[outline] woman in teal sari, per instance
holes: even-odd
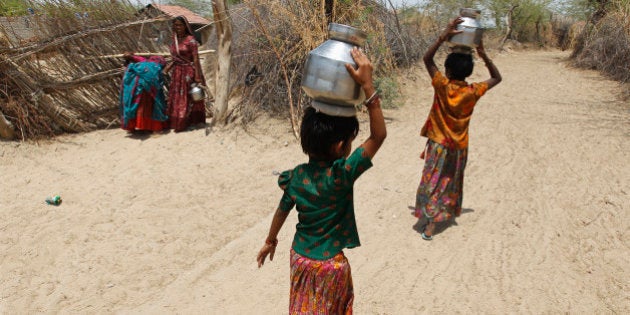
[[[163,88],[164,84],[164,80],[162,71],[166,63],[163,57],[157,56],[152,56],[147,59],[143,57],[134,55],[133,53],[125,53],[124,56],[129,63],[124,75],[120,93],[121,127],[129,132],[138,131],[160,131],[167,126],[166,103]]]

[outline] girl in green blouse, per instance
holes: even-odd
[[[372,77],[372,63],[359,49],[355,48],[350,53],[359,68],[355,69],[350,65],[346,65],[347,71],[369,97],[365,104],[370,118],[370,137],[351,154],[352,144],[359,130],[357,117],[340,117],[327,115],[309,107],[305,112],[301,127],[301,143],[303,151],[309,156],[309,161],[281,174],[278,182],[284,192],[274,216],[265,243],[257,256],[258,266],[262,267],[267,256],[272,260],[278,243],[277,236],[291,209],[295,206],[298,213],[298,222],[291,248],[290,262],[291,270],[290,314],[303,313],[352,314],[353,290],[350,266],[342,250],[360,245],[354,214],[353,199],[353,185],[357,178],[372,165],[371,160],[382,144],[386,136],[386,128],[380,105],[380,99],[374,88]]]

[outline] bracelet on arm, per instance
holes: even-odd
[[[273,247],[276,247],[278,243],[278,240],[277,239],[271,240],[267,240],[269,239],[265,240],[265,244]]]
[[[374,90],[376,91],[364,102],[364,105],[368,106],[369,105],[375,100],[378,98],[379,98],[378,91]]]

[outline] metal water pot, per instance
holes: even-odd
[[[484,30],[478,21],[481,11],[476,9],[466,8],[461,8],[460,12],[463,22],[457,26],[457,30],[461,30],[462,32],[451,37],[449,43],[453,51],[458,52],[465,52],[472,53],[472,50],[478,46],[481,40]]]
[[[189,93],[193,101],[197,102],[198,101],[204,100],[206,98],[206,94],[204,88],[199,84],[192,84]]]
[[[356,116],[355,106],[364,100],[365,96],[361,88],[352,78],[345,67],[346,63],[357,67],[349,51],[355,46],[362,47],[367,39],[367,34],[361,30],[342,24],[330,23],[328,28],[329,39],[314,49],[309,53],[305,64],[302,82],[302,87],[306,94],[313,99],[312,106],[323,113],[336,116]]]

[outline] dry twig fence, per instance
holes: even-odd
[[[168,50],[165,41],[169,34],[168,19],[164,17],[150,19],[137,15],[133,7],[123,2],[92,1],[90,6],[81,8],[56,2],[46,2],[39,7],[36,14],[25,17],[32,28],[32,38],[16,38],[14,30],[22,20],[12,23],[0,24],[0,116],[0,129],[9,130],[0,136],[28,139],[46,137],[65,132],[81,132],[110,127],[118,122],[118,100],[120,79],[124,71],[123,60],[108,58],[101,59],[92,57],[129,51],[159,52]]]
[[[19,139],[44,137],[63,132],[80,132],[109,127],[118,123],[118,86],[123,70],[121,61],[111,58],[100,59],[91,57],[128,51],[165,52],[168,29],[167,20],[145,19],[136,15],[136,10],[122,1],[99,0],[82,2],[85,7],[79,8],[53,0],[40,0],[45,11],[29,17],[38,30],[30,41],[5,39],[6,44],[0,45],[0,111],[14,127]],[[392,79],[397,67],[414,64],[427,45],[422,22],[400,19],[395,11],[387,8],[391,1],[364,0],[360,1],[295,1],[243,0],[241,5],[230,6],[227,17],[234,27],[233,52],[229,78],[229,97],[242,96],[228,111],[228,122],[238,118],[245,126],[263,112],[289,118],[296,133],[303,107],[308,101],[300,87],[302,69],[308,52],[327,39],[327,23],[332,22],[352,25],[370,34],[366,48],[375,66],[377,83],[382,92],[395,97],[398,93]],[[12,32],[11,27],[0,25],[0,42]]]

